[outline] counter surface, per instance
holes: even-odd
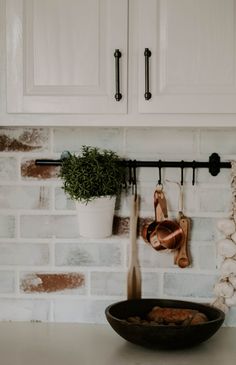
[[[99,365],[194,365],[231,365],[235,364],[236,354],[236,328],[221,328],[212,338],[196,347],[182,350],[172,351],[149,350],[127,342],[114,332],[109,325],[71,324],[21,323],[10,323],[4,322],[0,324],[0,365],[7,365]]]

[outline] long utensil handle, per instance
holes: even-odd
[[[188,237],[190,229],[190,219],[187,219],[189,218],[183,216],[180,220],[179,223],[179,224],[182,229],[184,233],[183,241],[181,242],[181,246],[179,250],[178,257],[176,258],[176,262],[179,267],[184,268],[190,265],[190,258],[188,252],[187,246],[188,242]]]
[[[137,246],[136,240],[137,238],[137,226],[139,207],[139,196],[135,195],[131,197],[131,205],[130,228],[130,261],[127,279],[127,299],[137,299],[141,298],[141,273],[140,268],[138,263]]]
[[[130,232],[131,252],[131,260],[137,258],[137,245],[136,241],[137,237],[137,227],[139,210],[140,198],[138,195],[132,195],[131,208],[130,228]]]

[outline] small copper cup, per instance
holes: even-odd
[[[176,221],[169,220],[165,220],[161,222],[156,226],[156,235],[158,240],[163,247],[169,249],[176,249],[180,247],[184,234],[183,230],[180,226]],[[150,238],[150,244],[151,242],[151,236]]]
[[[171,249],[175,249],[179,248],[183,239],[184,234],[183,230],[177,222],[170,220],[166,219],[162,220],[162,217],[167,218],[167,209],[166,200],[163,191],[155,190],[154,195],[154,202],[155,220],[149,224],[144,224],[142,231],[142,236],[145,242],[150,243],[155,250]]]
[[[176,221],[168,220],[163,221],[159,222],[154,221],[149,224],[143,226],[142,232],[142,236],[146,243],[150,243],[155,250],[172,249],[176,249],[180,247],[184,234],[182,229]]]

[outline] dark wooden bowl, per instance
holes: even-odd
[[[173,349],[188,347],[198,344],[208,339],[220,328],[224,321],[225,316],[222,311],[208,305],[185,301],[160,299],[137,299],[133,300],[126,300],[108,306],[105,311],[106,317],[111,326],[121,337],[130,342],[146,347]],[[128,317],[139,316],[144,319],[154,306],[178,308],[186,308],[198,310],[203,313],[208,317],[209,321],[204,323],[188,326],[163,325],[141,324],[130,323],[126,320]]]

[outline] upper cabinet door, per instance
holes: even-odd
[[[11,113],[107,113],[127,113],[127,30],[128,0],[7,0],[7,110]],[[122,95],[121,101],[116,101],[115,96],[117,83],[116,76],[116,65],[114,53],[117,48],[121,53],[119,60],[120,91]]]
[[[236,113],[236,0],[138,0],[139,34],[139,112],[144,113]],[[151,53],[149,60],[149,85],[152,98],[146,101],[144,97],[145,89],[145,70],[144,51],[148,47]]]

